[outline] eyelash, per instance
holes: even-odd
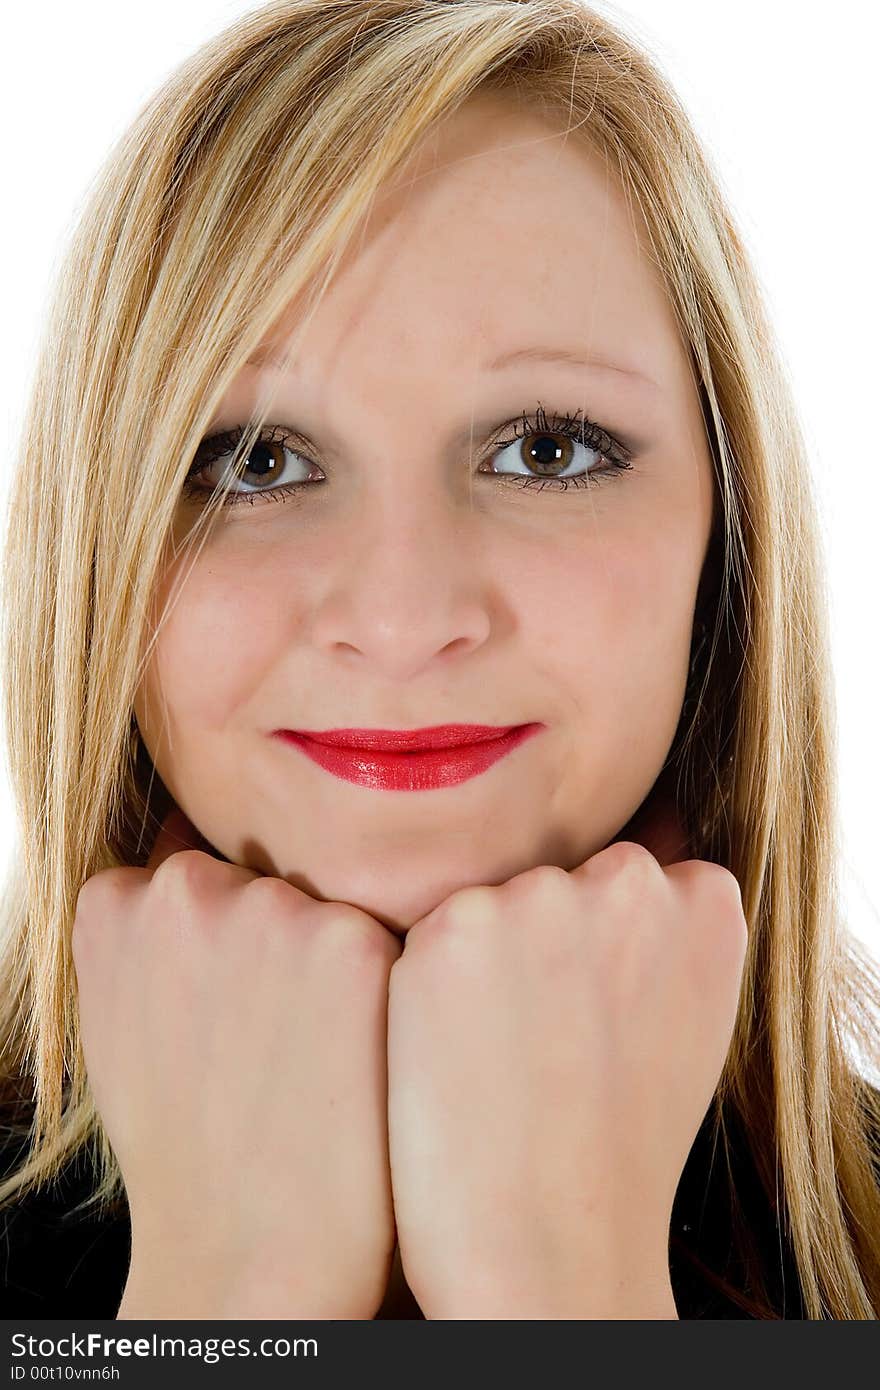
[[[500,440],[493,447],[489,457],[528,435],[557,434],[570,438],[597,452],[608,461],[608,466],[569,478],[554,477],[550,475],[484,474],[504,484],[565,490],[571,487],[581,488],[618,475],[633,467],[633,454],[601,426],[581,416],[580,411],[562,417],[546,413],[539,404],[533,416],[525,412],[515,422],[513,438]],[[193,481],[216,460],[233,451],[245,431],[241,426],[207,437],[200,444],[183,486],[184,496],[203,505],[216,489],[200,487]],[[237,505],[245,501],[251,504],[262,499],[281,500],[290,494],[321,485],[321,482],[301,481],[251,493],[230,491],[222,499],[222,506]],[[281,443],[306,462],[315,466],[314,461],[293,446],[297,435],[280,427],[265,428],[251,448],[261,443]]]

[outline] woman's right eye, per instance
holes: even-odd
[[[263,496],[279,499],[303,487],[315,485],[316,480],[306,477],[294,478],[286,483],[280,481],[286,474],[312,470],[318,466],[289,446],[291,433],[275,427],[259,436],[244,459],[239,461],[234,481],[245,483],[246,491],[233,486],[223,499],[223,505],[234,505],[241,501],[251,502]],[[203,440],[184,484],[185,495],[191,500],[206,501],[219,486],[221,478],[229,471],[227,462],[243,432],[241,428]],[[225,464],[217,472],[218,476],[203,483],[199,482],[215,464]],[[267,486],[248,487],[249,475],[266,481]]]

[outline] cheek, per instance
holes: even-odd
[[[169,598],[173,606],[163,625],[136,705],[139,721],[142,709],[148,722],[141,730],[174,746],[174,739],[226,728],[275,660],[284,641],[290,642],[296,615],[289,593],[282,595],[270,567],[228,555],[221,559],[218,553],[199,561],[186,575],[186,561],[180,562],[179,573],[187,577],[177,593],[173,592],[178,574],[170,574],[163,584],[157,611]]]
[[[689,555],[686,540],[667,529],[630,528],[617,534],[590,527],[579,536],[560,534],[525,566],[509,566],[506,593],[514,594],[518,626],[528,649],[526,657],[570,688],[588,694],[591,700],[655,694],[663,687],[677,691],[687,667],[695,596],[699,575],[699,555]]]

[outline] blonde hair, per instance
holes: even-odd
[[[87,1147],[95,1167],[92,1201],[105,1210],[125,1189],[89,1091],[80,1042],[71,931],[80,886],[102,868],[143,863],[168,800],[139,738],[132,703],[158,632],[150,606],[171,545],[181,485],[223,391],[295,294],[314,304],[381,187],[433,125],[478,91],[497,93],[559,118],[602,156],[641,215],[694,367],[713,455],[720,517],[698,598],[693,681],[668,763],[695,857],[722,862],[738,878],[750,935],[738,1020],[713,1104],[716,1138],[734,1118],[794,1247],[808,1318],[873,1319],[880,1313],[880,1198],[874,1165],[880,1106],[854,1059],[878,1072],[877,966],[843,924],[838,906],[835,723],[823,566],[808,460],[792,397],[741,237],[687,116],[658,68],[631,40],[577,0],[277,0],[246,15],[187,59],[141,111],[96,178],[53,290],[10,497],[4,560],[4,687],[9,771],[21,838],[3,894],[0,1006],[4,1096],[23,1144],[17,1169],[0,1184],[0,1207],[20,1199]],[[778,1317],[764,1290],[764,1272],[746,1249],[751,1295],[731,1294],[760,1317]],[[266,420],[259,414],[238,445],[245,456]]]

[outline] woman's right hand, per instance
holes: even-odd
[[[194,846],[205,842],[177,807],[164,821],[146,867],[114,867],[88,878],[78,897],[71,944],[79,989],[82,1043],[92,1095],[123,1174],[132,1223],[132,1258],[120,1318],[372,1318],[381,1304],[396,1244],[387,1136],[387,1005],[390,968],[403,950],[399,938],[351,904],[318,901],[285,881],[224,862]]]

